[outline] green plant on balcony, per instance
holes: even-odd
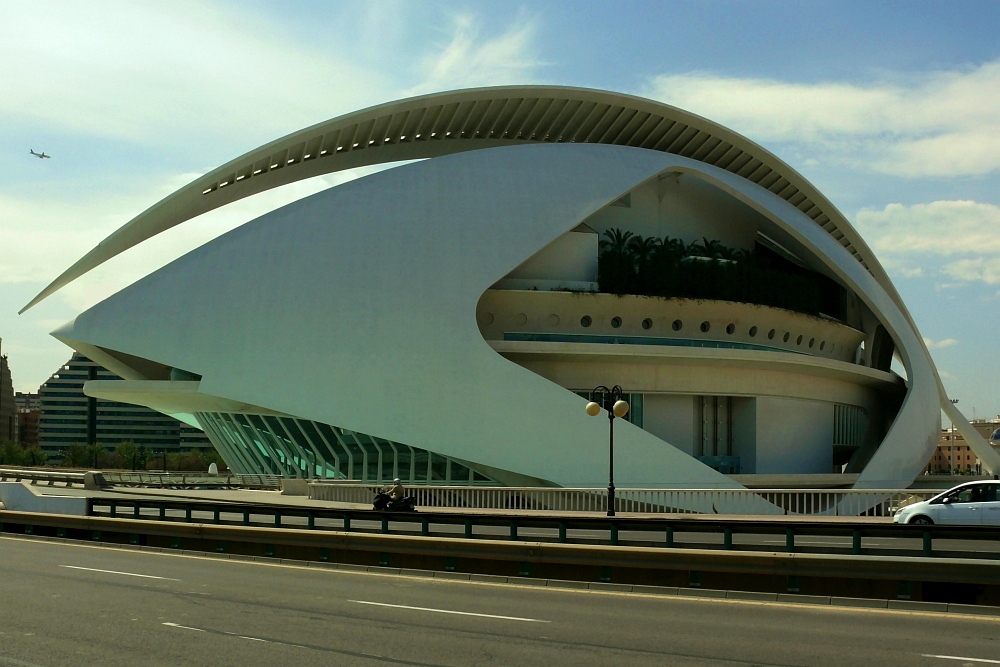
[[[605,232],[599,246],[598,281],[600,291],[605,293],[731,301],[772,306],[815,315],[820,313],[825,290],[830,292],[831,282],[815,273],[767,253],[731,248],[716,240],[705,238],[687,245],[679,239],[669,238],[642,237],[619,229],[610,229]],[[840,317],[839,308],[826,305],[827,314]]]

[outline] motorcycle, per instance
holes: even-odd
[[[373,501],[373,510],[380,511],[395,512],[399,511],[408,512],[416,511],[415,506],[415,497],[409,496],[396,500],[392,500],[388,493],[383,489],[380,488]]]

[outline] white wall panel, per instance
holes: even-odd
[[[696,397],[690,395],[644,394],[643,428],[689,455],[694,453],[698,417],[695,407]]]
[[[755,474],[827,474],[832,472],[833,404],[780,398],[763,397],[756,399],[756,443]]]
[[[880,315],[898,343],[911,385],[902,409],[884,443],[861,476],[860,485],[905,485],[920,469],[936,443],[937,391],[932,367],[919,338],[890,296],[841,245],[791,204],[734,174],[677,156],[619,146],[562,144],[499,148],[437,158],[369,176],[285,206],[211,242],[95,306],[55,334],[67,342],[82,341],[202,374],[201,391],[564,484],[600,485],[606,477],[607,421],[585,416],[581,398],[497,355],[481,337],[475,321],[476,302],[487,288],[540,249],[640,183],[668,171],[691,171],[757,210],[769,235],[804,257],[814,253],[827,271],[849,285]],[[624,486],[736,486],[733,482],[638,428],[623,423],[616,429],[617,481]]]

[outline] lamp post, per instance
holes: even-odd
[[[601,385],[591,391],[589,397],[590,401],[585,408],[588,415],[597,416],[602,409],[607,410],[609,421],[609,475],[607,516],[615,516],[614,456],[613,444],[614,422],[615,417],[623,418],[628,412],[629,405],[623,398],[623,389],[617,385],[611,388]]]
[[[955,461],[955,428],[953,418],[951,422],[950,440],[949,453],[950,457],[949,470],[949,475],[954,475]],[[960,399],[949,399],[952,404],[957,404]]]

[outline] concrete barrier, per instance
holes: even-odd
[[[87,512],[87,498],[80,497],[45,495],[27,482],[12,482],[0,483],[0,509],[21,512],[36,512],[59,515],[85,516]]]
[[[306,479],[293,479],[290,478],[281,480],[281,495],[296,496],[310,496],[310,481]]]
[[[930,581],[1000,586],[1000,561],[980,559],[940,559],[916,557],[870,556],[768,552],[746,552],[709,549],[680,549],[567,544],[483,539],[433,538],[367,533],[269,528],[80,516],[57,516],[50,514],[33,514],[9,510],[0,513],[0,523],[45,526],[94,532],[156,536],[233,544],[279,545],[297,548],[312,548],[441,559],[449,558],[485,562],[533,563],[560,566],[592,566],[646,570],[665,570],[731,573],[745,575],[769,575],[861,580]]]
[[[84,473],[83,480],[85,490],[101,490],[112,486],[105,479],[101,471],[89,471]]]

